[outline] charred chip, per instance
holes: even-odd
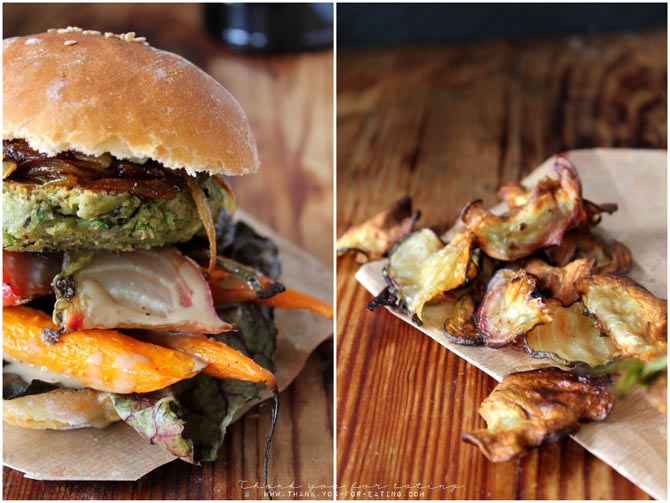
[[[607,417],[615,402],[615,398],[609,377],[604,375],[588,376],[551,367],[525,372],[513,373],[505,378],[481,404],[479,412],[487,424],[487,428],[463,435],[462,440],[477,446],[492,462],[503,462],[513,459],[529,449],[558,439],[579,429],[580,421],[602,421]]]
[[[581,296],[583,302],[601,331],[608,336],[620,351],[623,357],[631,357],[649,361],[666,354],[667,350],[667,300],[659,298],[628,277],[605,275],[592,275],[579,279],[576,283],[576,289]]]
[[[543,252],[550,264],[556,267],[562,267],[566,265],[576,257],[577,249],[578,231],[574,229],[567,232],[559,244],[545,248]]]
[[[608,241],[604,239],[587,232],[579,232],[576,238],[576,248],[579,256],[594,260],[594,272],[601,274],[623,274],[630,270],[632,263],[632,259],[631,254],[627,247],[618,241],[614,240]]]
[[[574,284],[576,280],[591,273],[595,259],[585,258],[575,260],[562,267],[556,267],[552,266],[540,259],[536,258],[530,258],[521,264],[523,269],[537,278],[537,285],[540,292],[550,297],[560,300],[563,305],[568,306],[579,300],[579,295],[575,289]]]
[[[452,342],[463,345],[483,345],[484,341],[475,324],[475,315],[477,304],[474,292],[468,291],[458,298],[450,315],[444,323],[444,334]]]
[[[422,229],[412,233],[394,247],[389,257],[389,262],[385,270],[386,279],[392,291],[390,298],[397,298],[397,304],[406,310],[416,322],[421,322],[423,306],[427,303],[433,301],[445,293],[460,287],[477,275],[478,269],[478,256],[473,250],[474,236],[468,232],[459,233],[446,246],[431,229]],[[385,295],[390,296],[388,291]]]
[[[605,203],[597,204],[585,199],[583,201],[583,205],[585,213],[585,219],[584,224],[594,226],[600,223],[603,213],[612,214],[618,210],[618,205],[614,203]]]
[[[509,182],[501,186],[497,193],[498,198],[502,200],[510,209],[513,208],[525,205],[528,201],[530,193],[519,181],[512,181],[514,182]]]
[[[411,231],[416,221],[420,216],[420,211],[412,211],[412,201],[410,196],[404,196],[391,204],[373,217],[359,225],[354,226],[347,230],[338,240],[336,245],[338,256],[351,252],[357,252],[362,255],[364,260],[374,260],[385,256],[394,245]]]
[[[512,208],[500,216],[491,213],[485,209],[481,200],[471,203],[462,210],[460,217],[468,230],[475,234],[477,243],[488,256],[505,261],[517,260],[528,256],[536,251],[546,247],[559,244],[567,231],[581,223],[586,216],[582,206],[581,183],[575,168],[567,159],[559,157],[554,167],[560,179],[545,178],[537,183],[528,197],[526,204]]]
[[[561,364],[571,366],[582,363],[592,367],[606,364],[616,359],[619,355],[619,351],[614,343],[607,337],[603,336],[592,319],[584,314],[585,307],[581,302],[577,302],[568,307],[564,307],[559,301],[552,299],[547,299],[546,304],[553,318],[551,323],[538,325],[525,335],[525,348],[531,356],[538,358],[547,357]]]

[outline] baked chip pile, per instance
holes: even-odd
[[[581,180],[573,164],[567,158],[558,156],[554,167],[558,178],[545,177],[529,190],[517,182],[504,185],[497,194],[509,208],[499,216],[488,211],[480,200],[470,203],[459,213],[460,223],[448,234],[454,236],[446,243],[428,228],[409,232],[388,253],[388,262],[383,272],[387,286],[367,307],[371,310],[383,305],[402,310],[420,325],[425,304],[450,303],[451,311],[444,323],[444,335],[454,343],[523,350],[534,358],[549,358],[564,366],[577,368],[572,372],[556,368],[510,375],[479,408],[490,428],[463,437],[478,446],[493,461],[509,460],[524,450],[578,429],[578,419],[604,420],[614,402],[615,394],[607,368],[629,358],[658,368],[667,351],[667,300],[658,298],[626,275],[632,264],[631,252],[620,242],[599,237],[592,232],[605,213],[612,214],[618,209],[614,203],[596,204],[582,198]]]

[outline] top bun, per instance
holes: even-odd
[[[256,171],[260,163],[248,120],[243,110],[229,92],[213,78],[180,56],[150,47],[140,40],[133,41],[133,35],[111,36],[71,28],[4,40],[3,58],[3,139],[25,139],[31,147],[50,155],[71,149],[89,155],[99,155],[107,152],[119,159],[139,160],[154,159],[169,168],[184,168],[190,174],[205,172],[212,174],[240,175]]]

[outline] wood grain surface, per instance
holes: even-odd
[[[423,213],[418,225],[434,227],[440,233],[450,227],[463,205],[478,197],[493,206],[497,188],[505,181],[521,178],[554,153],[570,149],[597,147],[666,148],[666,33],[650,33],[566,38],[543,41],[500,42],[460,45],[339,51],[337,63],[337,234],[364,220],[395,199],[408,193]],[[570,439],[550,444],[516,461],[492,465],[476,448],[459,440],[462,433],[486,426],[476,411],[496,381],[381,308],[372,314],[364,309],[371,297],[353,278],[358,266],[351,255],[337,260],[337,479],[342,499],[646,499],[650,497]]]
[[[250,56],[233,53],[204,34],[201,25],[201,6],[197,4],[144,4],[10,5],[4,4],[4,37],[40,32],[52,27],[76,26],[118,33],[134,31],[140,36],[146,36],[152,45],[181,54],[209,72],[235,95],[249,116],[258,145],[262,164],[261,173],[232,180],[239,206],[313,254],[327,267],[332,267],[333,255],[332,227],[333,187],[333,58],[331,50],[280,56]],[[262,485],[262,455],[269,424],[269,406],[259,406],[230,427],[218,460],[198,467],[177,460],[154,471],[137,482],[98,483],[62,482],[43,482],[25,479],[21,473],[4,468],[3,499],[263,499],[265,494],[253,484]],[[333,385],[332,342],[327,342],[313,354],[300,376],[281,396],[280,414],[270,460],[270,485],[280,485],[275,499],[306,499],[323,497],[319,491],[296,490],[297,496],[290,493],[289,487],[333,486]]]

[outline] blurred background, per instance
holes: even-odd
[[[239,207],[314,255],[330,271],[333,257],[333,8],[332,4],[218,4],[182,3],[157,4],[125,3],[3,3],[4,38],[70,26],[115,33],[136,32],[137,36],[144,36],[152,46],[180,54],[212,75],[234,95],[249,117],[262,164],[259,173],[242,177],[230,177]],[[174,461],[134,483],[54,483],[25,479],[22,474],[4,468],[3,499],[261,499],[264,491],[253,487],[243,490],[240,481],[247,480],[252,487],[262,469],[262,459],[270,415],[267,407],[261,407],[230,427],[217,463],[197,467]],[[331,486],[333,482],[332,384],[333,378],[332,340],[319,347],[295,382],[282,394],[280,412],[270,463],[270,483]]]
[[[581,33],[629,32],[644,30],[665,29],[667,24],[667,11],[665,3],[647,4],[642,3],[592,4],[585,3],[567,4],[548,3],[538,4],[527,3],[521,4],[426,4],[417,9],[415,4],[338,4],[338,48],[414,44],[431,44],[443,42],[459,42],[498,39],[502,38],[513,40],[524,38],[556,37]]]

